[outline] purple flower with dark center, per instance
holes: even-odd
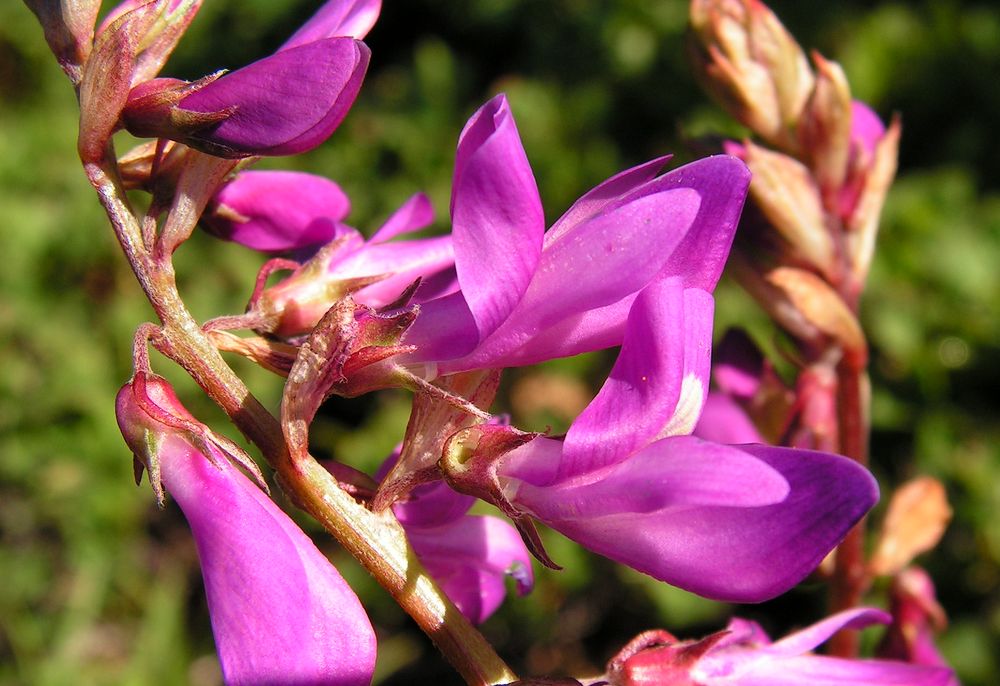
[[[213,75],[192,83],[169,79],[154,79],[134,87],[122,116],[125,126],[137,136],[170,138],[217,156],[291,155],[309,150],[326,140],[344,118],[356,98],[368,66],[370,51],[360,40],[376,21],[381,3],[376,0],[329,0],[295,35],[274,54],[223,76]]]
[[[608,677],[612,686],[948,686],[953,678],[950,670],[885,660],[855,660],[817,655],[810,652],[839,630],[847,628],[859,629],[877,623],[888,623],[889,615],[877,609],[859,608],[839,613],[773,643],[756,622],[734,618],[724,630],[698,641],[678,641],[666,631],[648,632],[638,637],[609,664]]]
[[[779,595],[803,579],[878,500],[877,485],[869,473],[851,460],[831,454],[756,445],[723,445],[689,436],[704,405],[709,373],[713,305],[710,294],[674,278],[655,281],[641,291],[632,304],[619,357],[600,393],[572,425],[563,440],[538,436],[502,456],[489,454],[491,442],[482,438],[489,429],[478,426],[456,434],[443,462],[447,478],[457,489],[478,495],[485,492],[509,514],[537,519],[590,549],[664,581],[711,598],[753,603]]]
[[[184,512],[196,542],[218,654],[226,684],[296,683],[297,684],[369,685],[374,669],[376,641],[370,622],[357,597],[329,561],[281,509],[229,461],[228,450],[186,411],[166,382],[160,378],[139,374],[119,392],[116,405],[119,424],[128,444],[149,469],[154,488],[164,487]]]
[[[460,291],[425,303],[403,342],[418,348],[405,362],[426,365],[428,374],[522,365],[620,344],[629,308],[640,290],[656,279],[677,276],[686,286],[712,290],[722,271],[750,179],[746,167],[733,157],[721,156],[704,159],[658,177],[664,157],[613,176],[582,197],[545,233],[543,213],[535,182],[506,99],[501,94],[487,103],[469,120],[458,143],[451,206],[457,278]]]

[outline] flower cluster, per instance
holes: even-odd
[[[839,67],[816,57],[816,75],[774,17],[757,2],[694,2],[695,52],[714,92],[779,154],[749,141],[665,172],[667,156],[619,172],[583,195],[548,230],[538,188],[507,97],[498,94],[476,110],[457,138],[448,234],[402,238],[434,223],[428,197],[415,193],[369,239],[346,223],[351,201],[334,181],[306,173],[237,169],[239,160],[304,152],[324,142],[345,118],[361,87],[371,54],[362,40],[380,16],[379,0],[328,0],[277,52],[242,68],[187,82],[158,74],[201,5],[200,0],[125,0],[94,30],[98,2],[31,3],[61,64],[81,93],[80,156],[164,325],[139,329],[134,375],[117,396],[120,429],[161,503],[168,493],[184,512],[197,545],[219,656],[227,683],[369,683],[374,667],[376,636],[360,602],[321,550],[272,500],[263,474],[242,449],[195,419],[149,363],[147,342],[182,364],[262,449],[292,501],[313,512],[339,497],[353,515],[327,528],[354,542],[366,534],[350,526],[362,521],[403,552],[397,562],[384,561],[399,600],[421,584],[442,609],[432,630],[486,621],[502,603],[510,576],[522,595],[534,585],[531,555],[555,568],[535,526],[543,524],[592,551],[683,589],[724,601],[757,602],[776,597],[809,576],[878,500],[878,484],[861,464],[840,454],[811,420],[794,436],[787,416],[824,415],[820,378],[791,391],[746,343],[728,339],[714,375],[721,392],[709,393],[715,288],[727,263],[748,191],[765,221],[786,240],[775,258],[807,266],[772,268],[767,277],[809,343],[837,341],[844,356],[857,363],[864,337],[841,291],[824,300],[820,277],[853,290],[865,275],[898,127],[885,128],[868,107],[851,101]],[[889,620],[876,610],[850,610],[773,644],[754,623],[734,619],[726,631],[692,643],[661,633],[633,644],[608,666],[611,684],[946,684],[951,673],[906,634],[909,625],[930,631],[912,585],[897,588],[898,607],[886,654],[910,662],[856,662],[805,654],[839,629]],[[614,348],[618,359],[596,395],[561,436],[524,432],[490,411],[503,369]],[[314,471],[308,431],[320,405],[331,394],[350,397],[385,388],[407,388],[415,393],[409,425],[398,449],[373,476],[335,460]],[[193,326],[174,296],[170,255],[196,227],[271,256],[259,274],[247,312]],[[219,349],[237,351],[286,378],[279,422],[257,408],[217,357]],[[111,137],[119,128],[154,140],[109,163]],[[123,188],[148,190],[151,198],[144,218],[124,221]],[[846,263],[835,263],[829,217],[848,231]],[[468,513],[478,499],[496,507],[506,518]],[[268,286],[271,273],[293,272]]]

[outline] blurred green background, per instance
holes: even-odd
[[[131,460],[115,425],[112,396],[129,374],[133,327],[152,316],[123,262],[75,156],[76,103],[29,10],[9,0],[0,9],[0,684],[217,684],[219,680],[192,542],[178,509],[157,510],[147,486],[133,486]],[[899,180],[890,197],[862,318],[873,343],[873,467],[885,490],[919,472],[945,481],[956,516],[939,548],[919,561],[931,571],[952,621],[940,644],[967,685],[996,683],[1000,650],[1000,362],[1000,127],[1000,11],[990,3],[950,1],[799,3],[785,0],[771,4],[802,43],[842,62],[856,94],[884,116],[900,111],[904,124]],[[671,150],[687,160],[690,138],[713,132],[740,133],[695,86],[682,49],[687,6],[678,0],[471,0],[390,2],[368,41],[373,51],[371,70],[357,106],[333,138],[308,156],[266,162],[327,174],[341,183],[355,202],[350,221],[369,232],[411,193],[425,189],[445,216],[455,140],[467,116],[496,91],[508,94],[551,221],[576,197],[613,172]],[[505,658],[526,673],[594,673],[633,634],[659,625],[685,637],[719,629],[733,609],[690,596],[591,556],[553,535],[550,552],[566,571],[537,570],[537,589],[528,599],[512,599],[483,629]],[[164,73],[187,78],[246,63],[274,49],[317,4],[303,0],[210,0]],[[320,541],[362,596],[380,633],[379,683],[460,683],[423,637],[361,570],[321,537]],[[377,463],[403,433],[408,397],[390,393],[327,405],[313,433],[316,451],[367,468]],[[522,426],[564,428],[578,397],[592,392],[610,362],[607,356],[593,355],[509,374],[503,405]],[[198,235],[176,255],[184,293],[200,318],[241,311],[261,257]],[[777,633],[822,616],[822,585],[808,584],[771,604],[737,609]],[[732,283],[722,283],[717,329],[762,318]],[[221,427],[219,413],[162,360],[155,361],[198,416]],[[264,402],[276,406],[280,380],[239,364]],[[531,400],[551,396],[565,401],[541,406]]]

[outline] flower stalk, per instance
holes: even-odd
[[[517,678],[480,633],[464,617],[421,566],[392,514],[373,514],[342,490],[329,472],[311,457],[292,462],[278,420],[258,401],[231,368],[185,306],[177,289],[173,268],[168,255],[153,256],[144,245],[141,224],[132,211],[114,170],[113,153],[110,149],[102,161],[85,164],[86,172],[111,222],[123,252],[162,325],[156,344],[160,351],[183,368],[202,389],[225,411],[242,434],[258,447],[292,500],[320,522],[376,579],[429,636],[468,684],[487,686],[512,682]]]

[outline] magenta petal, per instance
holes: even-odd
[[[534,323],[545,324],[557,321],[568,313],[579,312],[614,303],[626,296],[636,293],[660,273],[666,259],[696,216],[701,202],[698,194],[686,189],[678,189],[641,197],[576,228],[548,246],[543,254],[536,276],[517,313]]]
[[[321,8],[282,45],[279,51],[286,50],[326,38],[341,36],[348,36],[361,40],[370,31],[378,18],[381,8],[381,0],[327,0]]]
[[[455,521],[463,517],[476,501],[474,497],[458,493],[452,489],[442,480],[431,484],[423,485],[413,489],[408,500],[396,502],[392,509],[397,518],[404,526],[415,527],[438,527]]]
[[[424,361],[447,360],[461,357],[474,349],[479,341],[477,324],[461,290],[422,304],[415,322],[407,331],[402,340],[403,344],[416,346],[417,350],[412,356],[415,361]]]
[[[421,561],[446,593],[470,621],[480,623],[486,620],[501,604],[506,594],[505,576],[512,576],[517,583],[518,593],[522,595],[530,591],[533,584],[531,559],[517,531],[505,521],[492,516],[467,516],[442,526],[432,527],[405,526],[410,542]]]
[[[744,410],[730,397],[718,392],[709,392],[707,399],[693,434],[706,440],[730,444],[759,443],[765,442]]]
[[[698,454],[712,456],[713,445],[687,436],[661,440],[586,485],[556,484],[546,489],[519,485],[516,499],[546,523],[590,549],[667,582],[714,599],[742,602],[758,602],[778,595],[805,578],[877,499],[877,485],[869,473],[847,458],[822,453],[762,446],[725,446],[756,457],[763,463],[754,479],[730,466],[713,468],[714,456],[698,464]],[[742,493],[738,479],[755,485],[744,489],[754,491],[768,480],[766,464],[787,480],[789,495],[778,503],[752,506],[753,493]],[[665,459],[677,461],[692,472],[676,479],[661,478],[673,464],[663,467],[658,464]],[[687,507],[670,507],[672,497],[676,503],[689,502]],[[620,473],[620,483],[602,483]],[[720,484],[709,486],[709,471]],[[764,502],[775,493],[762,490]]]
[[[355,293],[355,301],[375,307],[380,307],[395,301],[408,285],[419,277],[432,275],[451,266],[454,260],[450,236],[440,236],[433,238],[378,244],[367,243],[364,247],[333,265],[329,271],[331,277],[348,279],[365,276],[389,275],[384,279]]]
[[[703,659],[691,673],[697,682],[709,686],[731,685],[736,686],[949,686],[952,675],[951,670],[883,660],[852,660],[814,655],[803,655],[792,657],[772,658],[766,655],[758,655],[739,662],[735,669],[729,660]]]
[[[676,188],[689,188],[698,192],[702,200],[698,214],[681,241],[673,251],[663,270],[663,275],[680,276],[687,287],[694,287],[712,292],[726,263],[750,182],[750,174],[745,164],[737,158],[725,155],[718,155],[693,162],[666,174],[652,182],[640,192],[661,191]]]
[[[885,125],[874,111],[863,102],[855,100],[852,104],[851,119],[851,141],[869,154],[873,154],[877,144],[885,134]]]
[[[540,436],[506,454],[503,458],[499,471],[502,476],[513,481],[522,482],[535,486],[546,486],[554,482],[559,468],[563,446],[563,441]]]
[[[424,228],[432,223],[434,216],[433,208],[429,199],[424,193],[417,193],[410,197],[400,208],[395,211],[370,239],[372,243],[380,243],[388,241],[392,238]]]
[[[364,44],[351,38],[342,37],[322,40],[279,52],[226,75],[191,94],[179,102],[182,109],[199,112],[213,112],[236,108],[231,116],[219,124],[192,136],[193,142],[222,150],[231,155],[287,155],[306,151],[318,145],[328,137],[346,115],[360,88],[371,53]]]
[[[470,120],[460,138],[457,154],[452,196],[453,237],[458,280],[481,337],[485,337],[504,321],[524,293],[538,264],[544,228],[544,216],[533,176],[506,99],[501,94],[485,104]]]
[[[782,475],[762,461],[737,448],[703,441],[687,435],[660,440],[633,455],[628,459],[597,473],[566,481],[558,480],[547,488],[539,489],[522,485],[517,491],[516,501],[527,507],[543,521],[560,530],[565,526],[574,527],[572,520],[587,521],[588,539],[601,528],[600,519],[613,516],[647,514],[703,506],[761,507],[783,501],[789,494],[788,484]],[[585,539],[570,536],[587,546]],[[641,520],[636,519],[637,528],[642,528]]]
[[[214,213],[207,214],[204,220],[216,235],[258,250],[275,252],[292,250],[328,242],[336,236],[338,224],[350,211],[350,201],[338,185],[329,179],[308,173],[288,171],[245,171],[223,186],[213,199]],[[241,215],[246,221],[230,219],[230,213]],[[314,222],[319,217],[329,219],[324,222]]]
[[[887,613],[878,609],[861,607],[840,612],[808,627],[792,634],[772,644],[767,650],[768,654],[792,656],[810,651],[823,643],[834,634],[842,629],[861,629],[874,624],[889,624],[893,618]]]
[[[548,348],[552,342],[548,329],[563,326],[571,331],[588,312],[632,298],[662,270],[666,257],[697,213],[700,199],[692,190],[678,189],[640,198],[609,213],[603,214],[566,234],[543,252],[536,274],[523,298],[509,318],[469,356],[442,366],[447,371],[524,364],[541,359],[531,340],[542,335]],[[620,319],[592,322],[621,331],[626,317]],[[617,315],[626,314],[631,301],[613,309]],[[583,340],[596,335],[590,330]]]
[[[561,237],[564,232],[592,218],[610,203],[654,178],[657,172],[671,159],[672,155],[665,155],[619,173],[606,180],[582,196],[556,221],[545,235],[545,246]]]
[[[681,392],[685,351],[685,334],[688,328],[685,317],[683,285],[676,279],[652,284],[640,293],[629,313],[620,354],[600,392],[572,424],[566,436],[558,478],[562,480],[586,473],[624,459],[654,439],[674,412]],[[706,346],[711,342],[711,314],[709,314],[707,335]]]
[[[185,513],[195,538],[202,569],[217,649],[227,684],[279,683],[369,685],[374,670],[375,636],[367,616],[354,593],[315,545],[275,504],[237,470],[222,459],[215,466],[183,440],[171,435],[160,452],[163,483]]]

